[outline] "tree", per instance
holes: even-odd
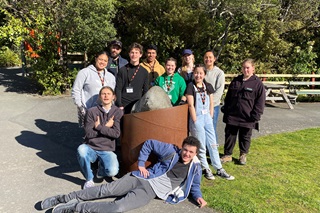
[[[67,52],[72,51],[87,52],[91,53],[99,50],[105,48],[105,42],[115,37],[116,32],[113,26],[112,21],[116,12],[114,5],[117,0],[94,0],[90,1],[80,0],[13,0],[4,2],[4,10],[22,23],[24,28],[30,31],[35,31],[34,35],[22,35],[36,50],[39,57],[36,63],[32,64],[36,79],[43,85],[47,94],[57,94],[71,86],[73,75],[67,68]]]
[[[128,1],[123,0],[121,12],[117,20],[119,33],[124,41],[128,43],[135,41],[143,43],[157,43],[161,50],[160,56],[162,60],[169,55],[179,57],[182,49],[187,47],[194,50],[198,62],[202,62],[202,54],[207,49],[216,49],[223,69],[228,72],[236,72],[240,69],[241,61],[248,57],[257,59],[257,72],[284,73],[291,71],[290,58],[296,46],[303,44],[305,49],[308,41],[316,41],[315,48],[319,46],[315,36],[319,26],[319,0],[288,0],[284,1],[274,0],[226,0],[222,1],[204,0],[193,0],[189,1],[183,0],[161,1],[132,0]]]

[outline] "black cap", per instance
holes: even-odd
[[[118,40],[114,40],[110,42],[110,46],[114,45],[118,45],[121,49],[122,47],[122,42]]]
[[[153,44],[151,44],[147,46],[147,50],[156,50],[157,52],[157,46]]]

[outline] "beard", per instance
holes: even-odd
[[[115,59],[119,57],[120,53],[119,54],[115,53],[110,52],[112,53],[110,54],[113,59]]]

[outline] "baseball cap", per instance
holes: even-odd
[[[187,54],[190,55],[194,54],[193,53],[191,49],[184,49],[182,53],[183,56]]]
[[[122,42],[118,40],[114,40],[110,42],[110,46],[114,45],[118,45],[121,49],[122,47]]]
[[[158,51],[157,50],[157,46],[153,44],[151,44],[147,46],[147,50],[151,50],[150,49]]]

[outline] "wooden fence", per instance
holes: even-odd
[[[303,81],[316,81],[316,79],[320,80],[320,74],[256,74],[263,82],[268,83],[279,84],[284,85],[288,85],[289,83],[289,81],[296,80],[302,81],[301,79],[305,79]],[[226,85],[229,85],[231,81],[234,77],[238,76],[240,74],[225,74],[226,81]]]

